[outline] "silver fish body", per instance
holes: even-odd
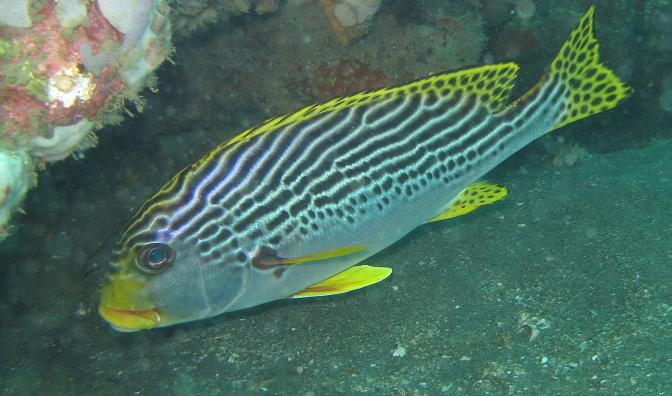
[[[570,122],[613,107],[627,96],[630,90],[598,62],[597,44],[592,35],[592,7],[552,64],[550,73],[519,101],[505,105],[519,66],[509,63],[439,74],[405,85],[336,99],[270,120],[225,143],[175,177],[139,209],[120,238],[112,260],[115,268],[107,277],[99,311],[116,329],[129,330],[163,326],[241,309],[292,296],[343,271],[396,242],[413,229],[445,212],[459,193],[505,159],[541,135]]]

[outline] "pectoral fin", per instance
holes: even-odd
[[[392,272],[391,268],[383,267],[377,267],[365,265],[357,265],[350,268],[340,273],[311,286],[291,296],[293,298],[317,297],[344,293],[371,285],[381,281],[388,277]]]
[[[305,256],[285,258],[286,257],[279,257],[275,250],[265,247],[261,248],[254,256],[252,260],[253,265],[259,268],[268,268],[280,265],[295,265],[304,263],[329,259],[339,257],[347,256],[361,251],[366,249],[366,247],[362,245],[352,245],[321,251]]]
[[[469,185],[456,196],[444,212],[427,222],[432,222],[444,220],[460,216],[468,213],[480,206],[490,204],[500,200],[506,197],[508,193],[508,189],[500,185],[483,181],[479,181]]]
[[[299,264],[307,262],[323,260],[332,258],[345,256],[359,252],[365,249],[365,246],[361,245],[354,245],[350,246],[347,246],[321,251],[310,255],[298,257],[280,259],[280,264]]]

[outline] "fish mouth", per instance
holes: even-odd
[[[99,313],[115,330],[123,332],[129,332],[158,327],[161,320],[161,316],[157,308],[144,310],[128,310],[102,306],[99,307]]]

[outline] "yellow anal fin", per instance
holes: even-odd
[[[593,114],[613,108],[630,95],[632,89],[625,84],[609,69],[599,62],[599,45],[593,34],[593,17],[596,6],[591,6],[578,25],[572,32],[551,65],[550,74],[551,78],[560,80],[566,89],[565,105],[557,124],[552,128],[555,129]]]
[[[278,264],[300,264],[308,262],[324,260],[339,257],[350,255],[365,250],[366,247],[362,245],[354,245],[350,246],[346,246],[322,251],[309,255],[298,257],[278,259]]]
[[[350,268],[340,273],[311,286],[291,296],[293,298],[301,298],[325,296],[339,294],[362,288],[379,282],[388,277],[392,273],[392,268],[382,267],[377,267],[366,265],[357,265]]]
[[[460,216],[468,213],[483,205],[491,204],[506,197],[508,193],[508,189],[500,185],[483,181],[479,181],[469,185],[457,195],[449,205],[448,209],[428,222],[432,222],[444,220]]]

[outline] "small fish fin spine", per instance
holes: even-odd
[[[599,45],[593,34],[593,18],[595,10],[594,4],[583,17],[576,28],[572,32],[551,65],[549,76],[544,79],[542,83],[559,80],[566,92],[564,96],[564,105],[558,116],[557,123],[551,127],[552,131],[565,125],[597,113],[613,108],[628,97],[633,90],[622,82],[612,71],[599,62]]]

